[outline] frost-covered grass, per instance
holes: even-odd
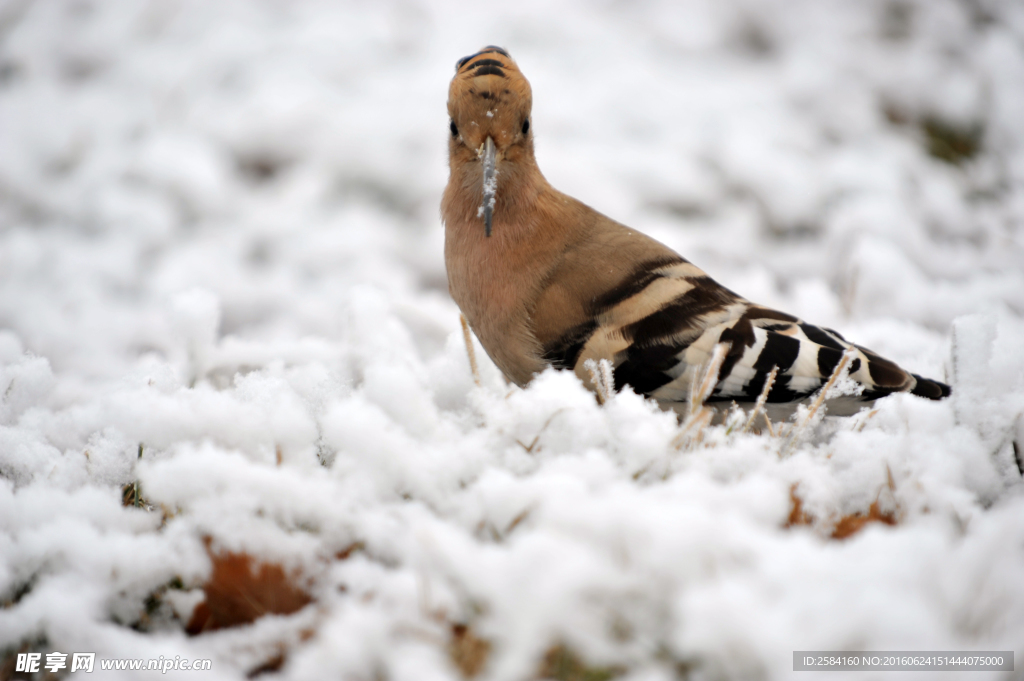
[[[790,678],[793,650],[1013,650],[1024,665],[1024,487],[1013,450],[1024,453],[1024,10],[1016,0],[704,0],[616,4],[220,1],[8,2],[0,9],[0,666],[18,651],[96,651],[99,658],[212,658],[206,678],[241,679],[254,670],[290,679],[559,679]],[[474,381],[456,308],[446,294],[438,204],[445,180],[446,88],[456,60],[490,42],[508,48],[533,84],[539,162],[555,186],[674,247],[734,291],[830,327],[919,373],[951,382],[954,397],[939,404],[901,394],[879,402],[875,413],[813,423],[794,440],[742,430],[743,422],[685,425],[628,391],[598,402],[572,375],[545,372],[526,391],[508,387],[477,344]]]

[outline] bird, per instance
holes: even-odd
[[[809,324],[792,315],[753,303],[712,280],[703,270],[660,242],[618,222],[552,187],[541,172],[535,158],[531,86],[505,48],[491,45],[457,61],[449,89],[449,179],[442,196],[441,215],[445,231],[444,254],[450,294],[490,358],[509,381],[523,387],[548,367],[574,372],[589,389],[600,392],[593,362],[607,361],[611,365],[615,392],[627,387],[681,414],[717,347],[726,347],[707,404],[751,406],[767,388],[766,402],[776,415],[789,413],[816,394],[842,362],[860,394],[829,402],[829,414],[850,415],[886,395],[901,391],[937,401],[952,394],[949,385],[907,371],[866,348],[851,343],[834,330]]]

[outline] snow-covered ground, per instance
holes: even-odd
[[[1024,665],[1024,489],[1013,448],[1024,449],[1024,5],[1017,0],[670,0],[646,3],[219,0],[0,1],[0,664],[8,675],[18,652],[96,652],[95,678],[157,678],[154,671],[104,672],[98,660],[116,658],[209,658],[211,672],[169,671],[167,678],[241,679],[255,670],[293,680],[535,679],[836,678],[791,670],[794,650],[1015,650],[1017,672],[980,674],[985,679],[1021,678]],[[488,43],[506,47],[533,84],[538,161],[553,185],[674,247],[734,291],[831,327],[916,372],[951,382],[954,398],[938,403],[900,395],[879,402],[877,414],[825,422],[797,442],[714,429],[681,447],[677,422],[630,392],[599,406],[570,374],[544,373],[527,390],[509,389],[477,345],[482,387],[474,386],[455,306],[446,293],[438,203],[446,179],[447,87],[456,60]],[[184,632],[200,600],[211,613],[234,584],[258,611],[278,612],[238,626],[216,611],[199,636]],[[875,520],[844,540],[831,538],[840,526],[856,528],[870,514]]]

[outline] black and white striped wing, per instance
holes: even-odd
[[[685,402],[717,343],[730,344],[710,401],[754,402],[760,394],[773,367],[778,367],[777,377],[767,397],[769,403],[796,403],[811,396],[828,380],[848,348],[856,353],[849,366],[849,376],[865,388],[858,399],[864,403],[900,390],[937,400],[950,394],[948,386],[909,373],[871,351],[849,343],[837,332],[805,323],[796,317],[750,303],[717,283],[693,265],[682,260],[670,263],[660,262],[639,270],[625,283],[596,303],[593,332],[578,341],[573,364],[581,378],[587,378],[581,368],[586,359],[612,358],[616,390],[628,385],[638,392],[664,402]]]

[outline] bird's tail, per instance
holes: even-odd
[[[934,400],[938,400],[948,397],[951,393],[951,389],[949,385],[930,379],[924,378],[916,374],[911,374],[917,383],[911,391],[912,394]]]

